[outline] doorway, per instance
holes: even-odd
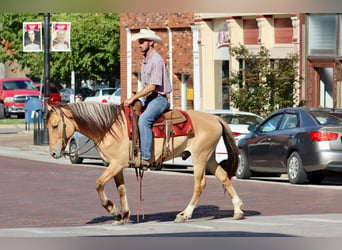
[[[319,105],[320,107],[333,108],[334,106],[333,76],[333,68],[329,67],[324,67],[322,68],[318,68],[317,70],[319,78]]]

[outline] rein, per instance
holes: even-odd
[[[62,151],[64,155],[65,153],[65,149],[67,145],[66,140],[66,126],[64,118],[65,114],[63,113],[62,109],[59,109],[59,112],[62,119],[62,137],[63,135],[62,140]]]
[[[64,119],[65,114],[64,113],[61,108],[60,110],[59,108],[60,115],[62,119],[62,124],[63,128],[62,135],[62,150],[63,156],[76,156],[76,152],[80,150],[85,147],[85,145],[90,141],[89,137],[88,140],[78,149],[76,149],[72,152],[68,152],[65,150],[67,146],[66,137],[66,125]],[[97,143],[95,144],[94,142],[94,145],[85,151],[81,153],[77,154],[79,156],[84,154],[88,152],[95,147],[96,147]]]

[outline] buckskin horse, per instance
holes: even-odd
[[[132,145],[128,131],[129,123],[123,104],[119,105],[87,102],[74,103],[62,104],[54,106],[48,105],[47,126],[49,137],[49,151],[52,157],[58,159],[66,154],[65,150],[68,142],[74,132],[78,131],[93,140],[101,156],[109,165],[96,181],[96,188],[102,205],[116,220],[119,225],[129,221],[130,213],[126,192],[123,170],[129,166],[130,156]],[[196,110],[189,110],[185,111],[192,123],[194,133],[173,137],[171,151],[164,160],[169,160],[180,155],[184,152],[189,152],[192,156],[194,179],[194,188],[192,197],[185,209],[176,215],[175,222],[184,222],[190,219],[202,193],[206,185],[205,175],[207,170],[215,175],[229,195],[232,200],[234,211],[233,219],[240,219],[244,218],[243,204],[232,184],[231,179],[234,175],[238,166],[238,149],[229,126],[220,117]],[[108,198],[105,192],[105,185],[111,178],[115,180],[120,199],[120,209]],[[228,160],[218,164],[215,159],[215,153],[216,145],[222,135],[228,154]],[[161,161],[164,138],[154,137],[153,153],[155,162]]]

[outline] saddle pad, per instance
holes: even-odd
[[[191,119],[190,117],[185,111],[177,110],[177,112],[181,112],[186,119],[182,122],[176,123],[178,124],[173,124],[173,128],[174,132],[173,136],[182,136],[187,135],[194,134],[194,131]],[[152,130],[155,138],[164,138],[165,136],[165,125],[160,121],[164,119],[162,118],[164,114],[162,116],[157,119],[158,123],[154,123]],[[124,105],[124,109],[128,127],[128,135],[131,139],[132,135],[132,121],[130,117],[130,107]]]

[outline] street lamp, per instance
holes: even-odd
[[[46,127],[47,119],[47,105],[50,104],[50,82],[49,84],[50,78],[50,13],[44,13],[44,100],[43,121],[43,128],[41,140],[41,144],[48,144],[49,142],[47,126]]]

